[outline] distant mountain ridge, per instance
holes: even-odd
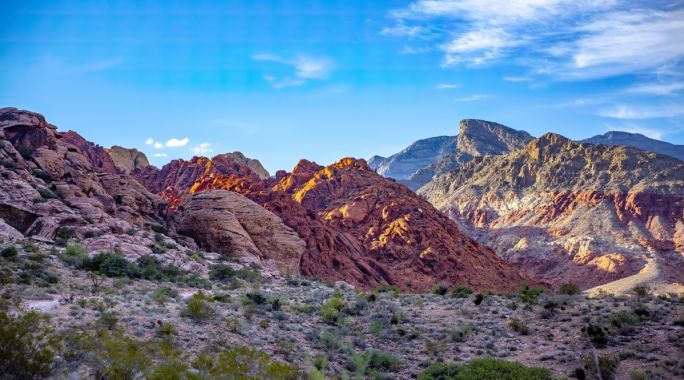
[[[375,156],[369,160],[369,166],[380,174],[397,180],[416,190],[426,183],[434,176],[454,169],[478,156],[502,154],[521,147],[533,138],[529,133],[512,129],[503,125],[489,121],[473,119],[464,119],[459,124],[459,134],[455,136],[443,136],[419,140],[415,142],[400,152],[387,158]]]
[[[550,133],[530,142],[523,148],[504,155],[479,157],[451,172],[439,175],[417,192],[460,224],[462,230],[494,248],[503,257],[518,264],[525,274],[536,280],[559,284],[570,281],[586,289],[638,273],[651,261],[662,281],[684,283],[684,162],[671,157],[624,146],[610,146],[576,142],[556,134]]]
[[[684,145],[678,145],[659,140],[653,139],[637,133],[633,133],[618,131],[611,131],[602,135],[598,135],[581,141],[581,142],[596,144],[603,144],[611,146],[629,146],[648,151],[670,156],[678,159],[684,161]]]

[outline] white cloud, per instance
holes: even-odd
[[[626,120],[650,119],[663,118],[670,118],[684,115],[684,106],[667,106],[645,107],[640,107],[636,108],[625,105],[618,105],[611,108],[607,108],[599,111],[598,115],[603,117]]]
[[[252,58],[257,61],[273,62],[291,66],[294,70],[294,77],[277,78],[271,75],[263,77],[269,82],[271,82],[274,88],[281,88],[302,86],[309,80],[321,80],[328,79],[334,67],[333,63],[330,59],[323,57],[314,57],[306,55],[298,55],[291,59],[269,54],[255,54]]]
[[[166,147],[173,148],[178,147],[182,147],[186,146],[189,142],[188,138],[179,139],[175,138],[171,138],[163,145]]]
[[[381,34],[385,35],[396,36],[408,36],[412,37],[420,35],[426,32],[426,28],[419,26],[407,26],[403,24],[399,24],[399,25],[391,27],[386,27],[382,29]]]
[[[482,100],[492,98],[492,96],[488,95],[478,94],[467,96],[456,98],[455,97],[455,101],[460,102],[468,102]]]
[[[665,95],[671,95],[678,92],[684,90],[684,82],[675,82],[673,83],[649,83],[638,85],[629,88],[624,92],[635,94],[658,95],[664,96]]]
[[[156,149],[160,149],[164,148],[164,145],[160,142],[156,142],[155,141],[154,146]]]
[[[513,82],[527,82],[532,80],[532,78],[528,76],[504,76],[503,79],[504,81]]]
[[[206,143],[201,143],[191,148],[191,151],[196,155],[202,155],[204,154],[213,152],[213,149],[211,148],[212,144],[208,143],[204,142]]]
[[[146,145],[151,145],[155,143],[153,142],[155,142],[153,138],[149,137],[151,138],[148,138],[145,142]]]
[[[168,157],[168,154],[164,153],[157,153],[152,155],[154,156],[152,157]]]
[[[462,86],[462,84],[458,83],[440,83],[442,84],[438,84],[434,87],[437,89],[443,89],[441,90],[450,89],[454,89],[461,88]]]
[[[536,75],[549,75],[566,80],[594,78],[636,73],[654,74],[660,68],[684,60],[684,10],[680,1],[670,4],[663,2],[636,2],[625,0],[593,1],[589,0],[417,0],[407,7],[390,13],[396,24],[385,28],[384,33],[414,39],[419,36],[418,29],[427,27],[443,41],[438,48],[444,52],[442,65],[446,67],[463,65],[476,66],[490,64],[503,60],[527,66]],[[411,47],[412,51],[420,52],[421,48]],[[388,29],[397,33],[387,33]]]

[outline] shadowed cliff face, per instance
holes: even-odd
[[[514,130],[498,123],[472,119],[466,119],[459,122],[459,135],[436,137],[417,141],[402,151],[387,158],[375,156],[369,161],[369,165],[383,176],[393,178],[416,190],[429,181],[435,176],[455,169],[476,157],[488,155],[500,155],[522,147],[534,138],[526,132]]]
[[[684,248],[684,163],[672,158],[631,148],[577,143],[555,134],[548,134],[527,144],[524,148],[505,155],[479,158],[462,166],[459,170],[439,176],[418,191],[438,208],[448,213],[465,231],[477,236],[478,240],[494,247],[500,255],[519,264],[524,272],[536,279],[555,283],[574,282],[586,288],[624,277],[640,270],[649,256],[656,255],[664,268],[682,267]],[[666,281],[683,281],[684,271],[667,269],[663,275]]]
[[[193,193],[214,189],[224,189],[241,193],[277,215],[305,241],[306,249],[301,259],[300,270],[302,274],[347,282],[362,287],[371,287],[383,284],[393,284],[407,290],[428,290],[436,283],[465,284],[480,289],[511,289],[525,280],[516,269],[497,257],[492,250],[477,243],[460,232],[454,223],[404,186],[379,176],[364,161],[346,158],[326,168],[302,159],[291,173],[278,172],[274,179],[260,181],[244,171],[242,166],[198,158],[190,161],[174,161],[157,172],[150,171],[137,172],[142,182],[168,200],[171,205],[179,204],[181,199]]]

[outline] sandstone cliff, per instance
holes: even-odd
[[[672,158],[631,148],[577,143],[555,134],[547,134],[527,144],[524,148],[505,155],[478,158],[454,171],[437,177],[418,191],[431,203],[451,216],[465,231],[474,235],[482,242],[495,248],[501,256],[521,266],[525,273],[536,279],[554,283],[573,282],[585,288],[611,281],[638,272],[652,254],[662,263],[664,277],[671,281],[684,281],[682,270],[684,247],[684,163]]]

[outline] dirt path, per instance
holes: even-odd
[[[586,290],[584,293],[590,296],[596,296],[602,291],[615,295],[624,294],[632,290],[635,286],[643,284],[646,285],[651,285],[657,281],[660,275],[660,269],[657,259],[653,256],[646,258],[646,263],[639,273],[605,284]]]

